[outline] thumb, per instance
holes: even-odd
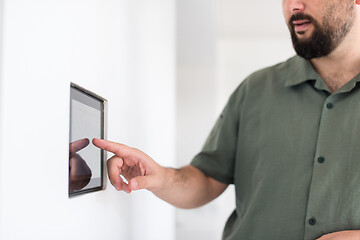
[[[153,188],[155,181],[155,177],[153,176],[149,176],[150,175],[146,176],[141,176],[135,177],[131,179],[130,178],[129,185],[130,189],[133,190],[148,189],[149,191],[152,187]]]

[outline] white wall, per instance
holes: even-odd
[[[219,4],[218,12],[219,20],[219,36],[232,38],[237,37],[241,38],[255,36],[259,38],[265,38],[274,36],[281,37],[288,37],[288,32],[282,12],[282,5],[280,1],[274,0],[270,0],[261,2],[253,1],[223,0],[222,1],[218,0]]]
[[[270,0],[259,3],[255,1],[246,1],[230,0],[222,1],[218,0],[220,4],[218,10],[218,25],[219,27],[217,39],[217,87],[218,92],[217,97],[217,109],[220,110],[226,102],[230,94],[239,84],[243,79],[256,70],[273,65],[290,57],[295,54],[293,50],[289,33],[283,16],[281,2],[274,0]]]
[[[126,143],[144,150],[163,165],[174,165],[175,141],[175,6],[172,0],[141,0],[137,1],[101,0],[68,0],[64,1],[48,0],[3,0],[4,8],[0,30],[3,25],[1,63],[0,95],[0,240],[29,239],[174,239],[174,209],[146,192],[141,191],[130,196],[114,191],[110,184],[106,190],[71,199],[68,198],[69,87],[69,83],[73,81],[109,99],[109,139]]]
[[[3,116],[2,105],[3,98],[2,97],[2,83],[1,79],[2,73],[2,49],[3,43],[2,45],[3,35],[3,2],[4,1],[0,0],[0,172],[3,167],[2,166],[2,160],[1,162],[2,157],[1,153],[3,152],[2,147],[2,120]],[[0,183],[0,212],[1,210],[2,203],[2,199],[1,197],[3,193],[2,189],[2,185]],[[3,223],[2,222],[2,218],[0,218],[0,234],[2,231],[2,227]]]
[[[286,26],[283,19],[281,8],[281,2],[277,0],[270,0],[261,2],[255,1],[223,0],[179,0],[177,12],[178,16],[177,45],[178,54],[177,75],[178,79],[177,86],[177,165],[183,165],[188,163],[196,153],[200,150],[216,119],[227,101],[229,96],[247,75],[256,70],[284,60],[294,54]],[[220,240],[226,220],[235,206],[234,189],[231,185],[220,198],[205,206],[194,210],[177,210],[177,240],[196,239]]]
[[[178,166],[188,164],[193,157],[200,151],[216,119],[219,112],[216,108],[218,91],[217,86],[217,59],[218,15],[219,2],[215,0],[179,0],[177,4],[178,22],[177,38],[178,36],[177,49],[178,53],[177,58],[177,161]],[[234,207],[232,187],[230,187],[220,198],[207,205],[197,209],[187,210],[177,209],[177,225],[176,232],[177,240],[198,239],[217,240],[221,238],[223,228],[227,219]],[[230,201],[223,199],[232,199]]]

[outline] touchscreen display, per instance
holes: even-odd
[[[74,86],[71,86],[70,115],[70,131],[69,154],[69,194],[70,196],[102,189],[103,185],[102,179],[103,167],[103,151],[95,147],[92,143],[92,138],[99,138],[104,139],[104,101],[93,96],[88,92]]]

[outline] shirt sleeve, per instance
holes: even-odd
[[[202,171],[206,175],[213,178],[218,181],[228,184],[233,184],[234,180],[234,173],[236,150],[238,135],[240,106],[239,101],[241,93],[239,91],[235,91],[217,120],[200,153],[195,156],[190,164]]]

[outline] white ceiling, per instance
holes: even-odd
[[[289,35],[282,12],[281,0],[260,0],[262,1],[255,0],[251,1],[239,0],[218,0],[219,12],[219,22],[220,20],[219,28],[221,36],[226,37],[237,37],[250,36],[248,37],[257,36],[271,36],[276,37],[278,36],[283,37]]]

